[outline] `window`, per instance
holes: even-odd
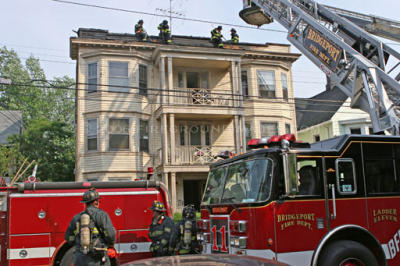
[[[206,125],[204,127],[205,143],[206,146],[210,146],[210,126]]]
[[[110,119],[109,122],[109,148],[111,151],[124,150],[128,150],[129,148],[129,119]]]
[[[369,127],[368,130],[369,131],[369,135],[374,135],[374,131],[372,127]]]
[[[128,66],[128,62],[109,62],[109,91],[120,92],[129,92],[129,87]]]
[[[88,119],[87,122],[87,150],[90,151],[96,151],[97,149],[97,141],[98,137],[97,128],[97,119]]]
[[[201,145],[201,127],[199,126],[191,126],[190,129],[190,145],[197,146]]]
[[[140,120],[140,148],[139,146],[140,151],[147,152],[149,152],[149,125],[148,121],[144,120]]]
[[[179,128],[180,136],[179,134],[180,140],[180,145],[183,145],[181,146],[185,145],[185,131],[186,133],[185,127],[184,125],[180,125]]]
[[[245,123],[245,131],[246,143],[247,143],[251,140],[252,136],[251,129],[251,124],[249,123]]]
[[[259,93],[259,97],[266,98],[275,98],[275,72],[273,71],[264,71],[258,70],[257,72],[257,76]]]
[[[291,133],[291,129],[290,124],[286,123],[285,126],[285,132],[286,134],[290,134]]]
[[[361,134],[361,128],[351,128],[350,131],[351,134]]]
[[[297,160],[298,178],[298,183],[299,183],[297,195],[321,195],[319,170],[321,166],[321,160],[313,160],[307,159],[303,160]]]
[[[184,88],[183,72],[178,72],[178,87],[180,88]]]
[[[98,84],[97,77],[97,63],[92,63],[88,64],[88,81],[87,79],[88,87],[88,93],[95,92],[97,91],[97,82]]]
[[[242,72],[241,70],[241,76],[242,88],[242,92],[243,96],[247,96],[249,95],[248,92],[248,79],[247,70],[243,70]]]
[[[142,95],[147,95],[147,85],[148,87],[147,80],[147,66],[143,65],[139,65],[139,94]]]
[[[365,177],[367,185],[367,190],[368,194],[385,194],[400,193],[400,188],[399,176],[400,168],[400,148],[396,145],[381,143],[363,143],[363,149],[365,165]]]
[[[261,125],[261,138],[264,137],[270,137],[276,135],[278,135],[278,123],[262,122]]]
[[[355,172],[354,162],[353,159],[349,158],[344,158],[342,159],[337,159],[336,162],[336,183],[339,194],[344,195],[352,195],[357,193],[356,173]]]
[[[320,135],[314,135],[314,142],[319,142],[320,140]]]
[[[283,99],[287,101],[288,99],[288,86],[287,77],[286,73],[281,73],[282,90],[283,95]]]
[[[200,86],[200,76],[198,72],[188,72],[186,73],[187,81],[186,87],[189,88],[199,88]]]

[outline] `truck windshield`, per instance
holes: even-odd
[[[272,160],[265,158],[245,161],[241,161],[227,166],[222,166],[210,171],[206,188],[203,199],[203,204],[234,203],[244,203],[261,202],[266,200],[269,198],[272,175],[273,164]]]

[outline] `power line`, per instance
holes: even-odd
[[[96,8],[109,10],[118,11],[137,14],[153,16],[161,17],[165,17],[165,15],[162,15],[154,13],[124,9],[97,5],[89,4],[85,4],[77,2],[61,0],[51,0],[51,1],[81,6]],[[250,26],[234,24],[225,22],[218,22],[192,18],[185,18],[177,16],[171,16],[171,18],[181,20],[197,22],[211,24],[216,24],[228,26],[233,27],[244,28],[256,30],[260,30],[267,31],[283,33],[287,34],[287,32],[282,30],[279,30],[260,28]]]

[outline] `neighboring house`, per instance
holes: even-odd
[[[359,109],[350,108],[350,100],[339,88],[333,88],[335,89],[325,91],[309,99],[296,99],[296,107],[298,138],[299,140],[310,143],[334,137],[339,135],[350,134],[372,134],[373,132],[369,114]]]
[[[210,164],[215,161],[219,151],[228,150],[238,153],[245,152],[249,138],[296,132],[296,125],[292,81],[291,65],[301,55],[290,53],[290,45],[276,44],[258,44],[242,43],[222,49],[213,48],[208,38],[184,36],[173,36],[172,45],[159,44],[158,37],[152,36],[150,42],[137,42],[134,35],[110,33],[105,30],[80,28],[77,36],[70,39],[70,57],[77,62],[77,74],[76,180],[128,180],[146,177],[148,167],[155,167],[154,179],[163,181],[171,192],[173,209],[178,210],[188,203],[199,207]]]
[[[18,135],[22,133],[23,125],[23,123],[22,112],[20,111],[1,110],[3,111],[0,111],[0,145],[8,145],[8,137],[11,135]]]

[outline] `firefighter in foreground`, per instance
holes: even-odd
[[[168,256],[173,254],[174,250],[175,236],[175,227],[174,223],[170,217],[165,214],[166,209],[164,208],[164,204],[158,201],[154,201],[153,206],[149,209],[153,211],[153,219],[149,231],[149,236],[152,241],[150,248],[150,253],[151,251],[154,257]]]
[[[86,203],[86,210],[74,216],[65,234],[65,240],[71,245],[75,245],[75,249],[73,263],[74,266],[81,266],[110,265],[109,257],[114,258],[116,254],[114,247],[115,237],[116,232],[108,214],[99,208],[99,194],[93,187],[84,193],[82,203]]]
[[[135,33],[138,39],[138,40],[143,41],[147,41],[147,37],[148,37],[147,33],[144,29],[143,27],[143,23],[144,23],[142,19],[140,20],[139,20],[137,24],[135,26]]]
[[[211,32],[211,41],[213,44],[215,48],[223,48],[223,45],[222,40],[223,36],[221,32],[222,30],[222,26],[218,26],[218,27],[213,29]]]
[[[165,20],[163,22],[159,24],[158,29],[160,31],[159,35],[161,39],[162,39],[165,44],[170,44],[171,42],[171,33],[169,27],[168,22],[169,21]]]
[[[238,43],[239,41],[239,36],[234,28],[232,28],[231,31],[231,43]]]
[[[182,219],[177,225],[178,241],[179,241],[177,246],[179,255],[194,254],[200,254],[200,245],[197,239],[197,234],[196,213],[193,205],[188,205],[183,208],[182,215]]]

